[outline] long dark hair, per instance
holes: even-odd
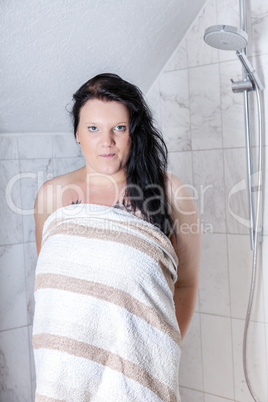
[[[127,184],[123,202],[128,198],[134,211],[140,210],[145,219],[159,228],[167,235],[170,234],[173,223],[167,199],[165,183],[166,178],[165,174],[167,167],[167,148],[165,143],[159,130],[154,126],[152,114],[144,99],[142,92],[138,87],[124,80],[116,74],[104,73],[94,77],[81,86],[73,96],[74,104],[72,110],[73,124],[75,137],[79,121],[79,115],[81,107],[89,100],[95,98],[107,101],[115,101],[123,103],[127,108],[129,112],[130,120],[129,130],[132,144],[129,156],[126,165]],[[142,193],[143,199],[140,196]]]

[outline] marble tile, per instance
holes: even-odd
[[[13,159],[18,159],[19,155],[18,156],[18,151],[17,136],[11,134],[7,135],[1,135],[0,133],[0,160]]]
[[[24,242],[35,241],[34,205],[35,201],[39,189],[43,183],[53,177],[53,165],[51,157],[50,159],[33,159],[29,160],[25,159],[20,160],[20,164],[21,178],[20,182],[22,198],[21,207],[23,211],[23,230]]]
[[[188,33],[186,38],[187,48],[187,53],[188,67],[209,64],[218,62],[218,50],[206,44],[203,39],[205,29],[212,25],[217,25],[216,4],[216,0],[210,0],[206,2],[205,7],[201,10],[194,23],[192,27]]]
[[[268,235],[268,163],[266,162],[265,170],[264,175],[265,179],[264,190],[264,205],[263,224],[263,231],[265,235]],[[268,147],[267,145],[264,149],[264,157],[267,162],[268,160]]]
[[[200,327],[200,317],[199,313],[194,313],[191,323],[182,343],[182,354],[181,358],[179,380],[180,378],[180,386],[190,388],[192,388],[196,390],[203,391],[203,380],[202,376],[203,372],[202,363],[202,357],[201,348],[202,350]]]
[[[0,246],[0,325],[0,331],[6,330],[12,328],[22,326],[27,324],[27,317],[26,298],[25,283],[24,264],[23,245],[21,244],[14,245]]]
[[[52,136],[47,134],[48,135],[36,134],[26,134],[18,137],[18,142],[19,154],[21,159],[44,158],[52,158]]]
[[[217,25],[229,25],[240,28],[240,18],[239,1],[227,0],[217,0]],[[222,61],[233,60],[237,58],[235,51],[229,51],[219,50],[219,60]]]
[[[27,402],[32,401],[30,368],[28,336],[28,328],[26,327],[0,332],[0,341],[1,371],[0,381],[1,397],[1,401],[6,402]]]
[[[24,243],[24,256],[25,266],[26,288],[26,294],[27,308],[28,324],[33,324],[34,309],[35,305],[34,298],[35,273],[37,258],[36,245],[34,241],[30,243]]]
[[[234,399],[234,385],[233,370],[232,347],[231,319],[229,318],[213,316],[205,314],[201,314],[202,353],[203,363],[204,392],[211,394],[219,395],[224,398]]]
[[[252,50],[254,54],[262,54],[267,53],[268,31],[268,5],[266,1],[260,0],[254,0],[254,2],[251,2],[251,6],[252,28],[252,39],[253,37],[252,46]]]
[[[255,57],[250,60],[252,60],[252,64],[256,70],[262,83],[265,87],[264,91],[261,92],[261,98],[263,103],[264,103],[263,107],[264,111],[264,129],[263,142],[267,147],[268,143],[268,126],[267,122],[268,110],[268,93],[267,89],[268,77],[268,54],[263,54],[265,55],[255,56]],[[255,116],[257,109],[255,105],[255,107]],[[256,96],[253,97],[256,101]],[[257,118],[254,119],[257,120]]]
[[[79,157],[73,158],[68,157],[70,158],[54,158],[53,160],[54,176],[58,176],[75,170],[85,166],[85,162],[84,157],[78,158]]]
[[[268,401],[267,386],[267,379],[268,377],[266,365],[267,357],[267,351],[265,343],[265,324],[261,323],[250,323],[248,332],[247,353],[247,361],[248,375],[255,394],[259,401]],[[233,343],[233,349],[235,365],[234,366],[235,392],[235,400],[239,402],[249,401],[249,402],[253,400],[249,392],[244,375],[242,354],[243,346],[244,322],[245,321],[233,319],[232,321]]]
[[[205,398],[204,402],[230,402],[230,399],[222,398],[218,396],[206,394],[206,393],[204,394]]]
[[[194,390],[182,387],[180,389],[181,398],[182,402],[204,402],[204,394],[201,392]]]
[[[190,192],[193,184],[192,169],[192,156],[191,152],[169,152],[168,157],[168,171],[174,174],[180,178],[184,183],[184,184],[189,186],[189,188]]]
[[[32,331],[33,329],[31,324],[30,326],[28,326],[29,345],[30,361],[30,368],[31,384],[32,398],[32,402],[34,402],[36,389],[36,377],[35,366],[33,349],[32,344]]]
[[[38,191],[43,183],[53,177],[53,164],[51,158],[47,159],[32,159],[31,160],[23,159],[20,160],[20,166],[21,178],[20,182],[22,197],[21,207],[23,210],[25,215],[32,215],[34,211],[33,210],[34,204]]]
[[[22,214],[21,216],[19,207],[21,203],[21,197],[19,181],[20,180],[19,167],[19,160],[7,160],[5,161],[0,161],[0,201],[1,205],[0,218],[1,223],[0,238],[0,244],[10,244],[21,243],[23,239]]]
[[[161,113],[162,127],[163,132],[167,128],[173,127],[180,128],[181,136],[185,137],[190,135],[190,124],[189,101],[188,74],[188,70],[180,70],[171,72],[163,73],[160,78]]]
[[[244,111],[244,101],[242,93],[233,93],[232,90],[231,79],[238,81],[242,80],[242,69],[239,60],[219,64],[220,65],[220,75],[221,97],[222,124],[223,140],[223,147],[227,148],[234,147],[245,147],[245,134]]]
[[[145,99],[153,115],[154,122],[156,127],[161,130],[161,122],[162,124],[161,115],[160,96],[159,77],[157,77],[153,84],[150,88],[145,97]]]
[[[191,136],[189,130],[185,131],[180,129],[180,127],[168,127],[170,128],[165,128],[163,132],[163,137],[166,143],[168,150],[172,152],[177,151],[190,151],[192,146],[191,145]]]
[[[192,150],[222,148],[222,142],[221,112],[220,91],[219,64],[213,64],[194,68],[189,70],[189,82],[190,104],[191,129],[192,139]]]
[[[201,270],[199,293],[200,297],[200,312],[205,313],[226,316],[230,317],[230,304],[229,287],[228,266],[227,253],[226,234],[213,234],[211,235],[207,234],[202,236]]]
[[[228,235],[228,252],[229,266],[230,286],[231,308],[231,317],[236,318],[245,319],[247,312],[248,303],[251,284],[252,271],[253,253],[250,248],[250,241],[249,236],[239,235]],[[260,265],[257,268],[256,284],[251,319],[258,321],[264,321],[264,300],[262,280],[262,269]],[[261,260],[259,255],[258,261]]]
[[[184,37],[168,61],[165,67],[164,68],[164,72],[179,70],[187,68],[187,49],[186,38]]]
[[[193,167],[194,187],[198,194],[198,198],[197,203],[199,211],[201,223],[203,229],[203,233],[226,233],[225,212],[225,199],[223,175],[223,155],[221,150],[209,150],[207,151],[193,151]]]
[[[238,148],[236,149],[228,149],[224,150],[225,180],[227,211],[227,223],[228,233],[241,234],[248,234],[250,225],[249,216],[248,203],[247,180],[246,153],[245,148]]]
[[[262,256],[261,260],[262,264],[263,286],[264,292],[263,290],[264,298],[264,313],[265,317],[264,318],[267,325],[268,323],[268,268],[267,270],[268,264],[268,236],[264,236],[262,247]],[[267,342],[267,346],[268,348],[268,344]]]
[[[66,133],[64,134],[56,134],[52,136],[52,146],[53,150],[52,154],[53,158],[70,157],[81,157],[82,153],[80,145],[75,141],[73,133]]]

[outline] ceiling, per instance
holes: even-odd
[[[0,11],[1,59],[0,72],[1,78],[0,117],[0,132],[62,132],[71,131],[70,117],[66,111],[72,104],[72,94],[89,78],[101,72],[112,72],[137,85],[146,93],[156,77],[186,32],[205,0],[119,0],[2,0]]]

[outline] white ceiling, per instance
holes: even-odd
[[[71,131],[70,119],[65,109],[72,106],[72,94],[88,79],[101,72],[112,72],[137,85],[146,92],[182,38],[203,4],[206,0],[33,0],[1,0],[0,13],[1,63],[0,132],[60,132]]]

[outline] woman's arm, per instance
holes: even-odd
[[[177,177],[169,173],[168,197],[171,204],[176,236],[173,234],[170,239],[177,254],[179,259],[178,272],[178,278],[175,287],[174,299],[177,319],[180,328],[182,339],[183,339],[191,321],[197,299],[200,274],[201,240],[201,232],[199,215],[194,201],[189,191],[182,181]]]

